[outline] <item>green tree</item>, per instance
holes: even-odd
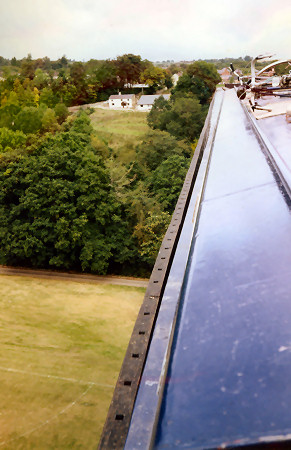
[[[181,155],[174,154],[170,156],[159,165],[149,176],[146,181],[149,191],[152,193],[162,206],[164,210],[171,214],[173,213],[180,192],[182,188],[189,164],[189,159]]]
[[[73,99],[73,104],[81,104],[86,103],[87,99],[87,87],[85,67],[81,62],[75,62],[71,65],[70,70],[70,74],[71,84],[72,84],[76,87],[75,95]]]
[[[44,112],[44,113],[41,120],[42,125],[42,129],[45,131],[54,131],[58,128],[58,124],[55,112],[53,109],[47,108]]]
[[[178,139],[184,139],[191,143],[199,136],[203,126],[206,115],[206,111],[201,105],[198,100],[199,99],[189,97],[189,98],[181,97],[183,98],[176,98],[171,109],[167,115],[168,121],[166,125],[166,130]]]
[[[64,55],[58,60],[61,66],[62,67],[66,67],[68,66],[68,62],[69,62],[65,55]]]
[[[40,104],[43,104],[50,108],[52,108],[56,105],[57,101],[57,99],[52,89],[48,87],[44,87],[41,91],[40,96],[40,101],[39,99]]]
[[[11,65],[14,67],[20,66],[21,63],[14,57],[11,59]]]
[[[139,253],[143,260],[152,265],[153,265],[157,256],[160,247],[162,242],[163,237],[167,229],[171,219],[171,216],[166,212],[162,212],[158,214],[150,212],[144,223],[136,225],[135,233],[139,241]]]
[[[37,68],[35,72],[35,75],[33,80],[34,86],[38,88],[38,89],[42,89],[46,86],[48,85],[49,79],[48,75],[42,69],[38,68]]]
[[[32,107],[25,107],[15,116],[14,129],[19,130],[26,134],[38,132],[42,127],[42,115],[38,108]]]
[[[30,79],[31,81],[34,77],[35,71],[35,65],[32,59],[31,54],[28,54],[27,58],[23,59],[21,66],[21,73],[20,71],[21,77]]]
[[[120,80],[118,83],[117,76],[117,68],[114,61],[108,60],[106,61],[101,61],[93,71],[92,78],[95,85],[101,88],[106,91],[109,90],[115,90],[120,84]]]
[[[12,129],[12,128],[14,124],[14,120],[15,116],[19,113],[20,109],[20,106],[13,104],[6,103],[5,105],[0,108],[0,127],[6,127],[10,129]]]
[[[22,106],[34,106],[35,104],[35,94],[33,90],[33,85],[31,81],[27,78],[21,83],[20,79],[16,78],[13,85],[13,91],[17,96],[17,100],[19,105]]]
[[[165,78],[164,83],[164,84],[167,89],[171,89],[173,86],[173,84],[172,75],[170,71],[166,70]]]
[[[153,65],[152,65],[148,67],[141,73],[140,78],[142,82],[148,84],[149,86],[158,85],[156,86],[163,85],[166,77],[166,72],[165,70],[160,68]]]
[[[90,145],[90,136],[70,130],[50,137],[30,155],[11,161],[0,167],[0,181],[2,188],[0,194],[0,263],[38,267],[53,267],[105,273],[112,255],[120,249],[124,239],[125,229],[120,212],[120,205],[111,189],[108,172],[99,156],[95,154]]]
[[[132,84],[139,81],[141,73],[144,67],[141,57],[139,55],[129,54],[125,54],[121,56],[118,56],[115,63],[117,70],[117,74],[120,79],[121,85],[122,87],[126,83]]]
[[[216,87],[220,80],[220,77],[215,66],[213,64],[202,61],[197,61],[188,66],[186,72],[180,77],[176,86],[173,91],[173,93],[179,92],[188,94],[191,93],[195,95],[203,105],[204,104],[208,103],[211,97],[215,91]]]
[[[143,141],[137,148],[137,161],[141,168],[142,166],[146,177],[147,175],[147,171],[154,171],[161,163],[172,155],[176,154],[184,156],[189,157],[191,153],[191,146],[182,141],[179,141],[168,133],[163,131],[156,130],[148,133],[145,137]]]
[[[155,101],[154,105],[148,116],[148,124],[154,129],[159,129],[163,131],[167,131],[172,135],[178,139],[184,139],[191,143],[194,139],[198,137],[202,129],[206,114],[206,110],[193,95],[187,97],[186,94],[176,93],[176,94],[169,103],[161,97]]]
[[[24,146],[26,142],[27,137],[26,136],[23,132],[19,131],[13,131],[5,127],[1,128],[0,129],[0,144],[2,148],[2,151],[7,151],[11,149],[15,149],[15,148]]]
[[[93,130],[91,124],[90,119],[86,113],[87,112],[85,112],[81,110],[73,122],[71,127],[70,129],[79,133],[86,135],[90,138],[90,136],[93,132]]]
[[[66,106],[70,106],[74,104],[76,97],[77,99],[78,94],[78,90],[76,86],[73,84],[69,83],[64,85],[59,93],[60,95],[60,100],[54,95],[54,100],[55,98],[56,102],[59,102],[61,100]]]
[[[70,76],[72,81],[76,86],[80,86],[84,84],[85,78],[85,69],[84,65],[80,62],[75,62],[71,65],[70,70]]]
[[[49,59],[46,55],[43,59],[42,57],[43,61],[43,69],[46,70],[46,71],[51,69],[51,64],[50,57]]]
[[[5,103],[5,105],[12,105],[20,108],[20,105],[18,97],[15,91],[10,91],[9,95]]]
[[[69,113],[68,109],[64,103],[59,103],[55,106],[54,110],[59,124],[63,123],[67,118],[69,114]]]
[[[167,100],[161,95],[160,97],[155,100],[151,110],[150,111],[147,117],[147,121],[149,126],[154,129],[166,130],[166,128],[168,120],[168,116],[167,112],[171,110],[171,105],[168,100]]]

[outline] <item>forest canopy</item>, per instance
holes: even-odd
[[[81,62],[70,62],[65,56],[53,64],[47,57],[33,61],[30,56],[21,61],[12,60],[0,85],[0,211],[0,264],[83,271],[95,273],[121,273],[127,275],[148,275],[170,220],[212,97],[219,77],[213,65],[201,62],[191,64],[181,77],[168,102],[159,97],[148,116],[148,130],[139,141],[115,148],[92,125],[90,108],[70,116],[68,106],[105,99],[111,93],[139,81],[147,82],[153,92],[171,87],[169,71],[159,68],[137,55],[127,54],[114,60]],[[123,158],[122,155],[131,154],[131,159]]]

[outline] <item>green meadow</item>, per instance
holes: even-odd
[[[121,158],[122,162],[128,163],[132,160],[135,154],[134,147],[142,141],[144,135],[149,129],[146,118],[147,118],[147,114],[143,112],[132,111],[96,109],[94,113],[90,116],[92,125],[98,136],[112,148],[117,155]]]
[[[0,276],[1,307],[0,311],[0,448],[7,449],[92,449],[97,446],[118,375],[135,320],[146,289],[102,284],[90,284],[59,280],[48,280],[10,276]]]

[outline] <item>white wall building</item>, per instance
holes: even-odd
[[[151,110],[155,100],[161,96],[162,96],[166,99],[164,100],[169,100],[170,96],[170,94],[164,94],[160,95],[142,95],[138,101],[137,104],[137,109],[141,111],[147,111]]]
[[[183,74],[182,72],[178,72],[178,73],[173,74],[171,78],[173,83],[174,88],[177,84],[179,79]]]
[[[126,109],[133,108],[135,105],[135,95],[133,94],[121,94],[117,95],[111,95],[109,98],[109,108],[114,109]]]

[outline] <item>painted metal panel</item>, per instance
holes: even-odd
[[[150,384],[160,380],[160,363],[156,357],[155,349],[161,336],[155,331],[150,347],[133,414],[127,441],[127,448],[183,448],[200,449],[238,445],[290,438],[291,428],[291,294],[291,229],[290,200],[264,153],[262,147],[234,92],[230,91],[225,94],[212,151],[208,174],[198,213],[177,311],[175,330],[161,337],[168,340],[167,362],[163,367],[167,369],[163,379],[155,388],[158,414],[146,440],[147,426],[150,404],[142,394]],[[135,436],[131,430],[141,430]],[[155,325],[159,326],[160,315]],[[175,257],[171,267],[175,268]],[[147,373],[147,365],[152,370]]]

